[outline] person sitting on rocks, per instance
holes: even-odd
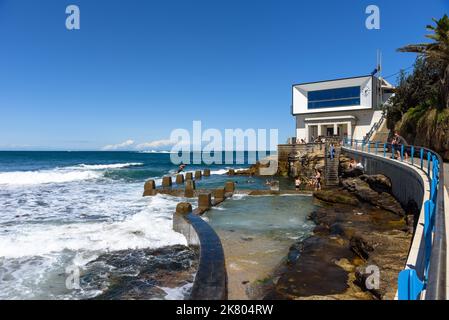
[[[356,163],[354,159],[352,157],[349,164],[349,168],[352,169],[354,169],[356,167]]]
[[[362,164],[358,162],[353,158],[351,158],[347,168],[342,168],[341,175],[342,178],[346,178],[355,177],[359,176],[363,174],[364,168]]]

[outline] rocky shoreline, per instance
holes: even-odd
[[[365,175],[359,170],[349,169],[349,158],[340,156],[340,170],[341,178],[339,187],[314,192],[317,208],[309,217],[316,225],[312,236],[291,246],[288,255],[276,269],[270,278],[252,288],[253,298],[262,299],[305,300],[340,299],[344,300],[360,299],[367,300],[378,299],[387,300],[394,299],[397,288],[397,276],[405,265],[413,234],[413,222],[418,213],[417,208],[412,205],[403,208],[391,193],[391,181],[383,175]],[[378,283],[374,275],[379,270]]]
[[[85,290],[102,292],[93,299],[104,300],[137,300],[184,299],[190,292],[198,265],[198,258],[199,254],[197,248],[191,248],[181,245],[175,245],[156,249],[131,249],[103,254],[85,266],[80,279],[81,287]]]

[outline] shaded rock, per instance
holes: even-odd
[[[356,206],[359,205],[359,201],[353,196],[348,192],[344,190],[321,190],[313,193],[314,197],[323,201],[334,203],[347,204]]]
[[[341,171],[341,177],[343,178],[347,178],[356,177],[360,176],[364,174],[363,170],[359,168],[350,168],[342,170]]]
[[[406,219],[406,220],[409,231],[409,232],[413,233],[417,226],[417,224],[419,220],[420,210],[416,202],[412,198],[411,201],[410,199],[405,207]]]
[[[368,175],[364,174],[359,177],[361,180],[367,182],[371,188],[375,191],[380,193],[384,192],[391,193],[392,189],[392,187],[391,180],[387,177],[381,174],[373,175]]]
[[[320,206],[308,216],[316,224],[313,235],[303,242],[299,242],[291,246],[286,261],[276,269],[271,282],[267,280],[264,284],[262,298],[267,299],[323,300],[328,299],[393,299],[397,288],[397,278],[398,274],[405,264],[411,240],[413,234],[403,231],[406,226],[405,219],[390,211],[385,210],[366,202],[361,202],[356,208],[352,205],[336,203],[329,205],[320,202]],[[367,272],[369,266],[377,266],[380,271],[380,286],[374,289],[366,287],[366,281],[371,274]],[[342,193],[341,189],[328,190],[333,194]],[[363,183],[368,184],[359,179]]]
[[[359,200],[370,203],[374,205],[397,214],[400,216],[404,216],[405,212],[399,203],[391,194],[384,192],[379,193],[370,188],[369,184],[359,178],[349,178],[342,180],[343,188],[354,194]]]
[[[348,247],[326,238],[316,237],[312,237],[304,240],[300,253],[301,256],[296,262],[286,266],[274,287],[271,291],[267,293],[264,299],[295,299],[295,297],[303,297],[319,295],[321,296],[341,293],[345,292],[348,287],[348,272],[339,266],[336,262],[342,258],[350,260],[353,258],[353,254]],[[297,246],[293,250],[298,250]]]
[[[406,262],[408,249],[412,238],[411,234],[393,229],[386,232],[375,232],[363,235],[363,240],[374,249],[365,263],[357,267],[356,272],[356,284],[363,290],[369,291],[375,298],[392,300],[395,296],[397,288],[397,275],[404,267]],[[374,273],[368,272],[367,268],[377,266],[380,273],[379,284],[379,288],[367,288],[366,283],[366,278]]]
[[[336,235],[340,236],[344,236],[345,234],[345,229],[342,223],[337,223],[339,222],[332,224],[329,229],[329,231],[330,235],[334,236]]]
[[[155,249],[142,249],[117,251],[101,255],[95,260],[86,265],[80,279],[81,287],[85,290],[98,290],[103,292],[94,299],[114,300],[117,299],[121,300],[150,299],[164,299],[166,293],[160,288],[178,288],[193,282],[198,262],[198,253],[191,248],[179,245]]]
[[[300,254],[303,249],[303,244],[301,243],[294,243],[290,248],[287,257],[287,264],[289,265],[293,265],[297,261],[300,256]]]
[[[374,251],[373,247],[365,241],[362,237],[358,236],[353,236],[350,240],[350,247],[353,252],[360,257],[366,261],[369,257],[370,253]]]

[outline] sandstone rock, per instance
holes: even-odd
[[[269,167],[269,163],[265,164],[261,164],[260,162],[256,162],[256,164],[251,165],[248,169],[244,169],[236,171],[234,169],[230,169],[228,172],[228,175],[233,176],[233,175],[242,176],[259,176],[260,174],[260,168],[267,168]]]
[[[373,175],[368,175],[364,174],[359,177],[362,181],[363,181],[367,182],[372,189],[378,192],[384,192],[391,193],[392,189],[391,179],[381,174]]]
[[[331,295],[345,292],[348,287],[348,273],[342,268],[335,263],[337,257],[352,259],[352,254],[348,248],[326,238],[311,237],[305,240],[300,248],[295,247],[290,250],[296,251],[288,256],[300,255],[300,259],[290,259],[290,263],[275,285],[273,289],[263,298],[267,299],[295,299],[295,297],[319,296]],[[297,254],[298,249],[301,251]]]
[[[373,248],[368,258],[365,263],[357,267],[356,272],[356,284],[364,290],[371,292],[377,299],[390,300],[394,299],[397,288],[397,274],[403,269],[406,262],[408,249],[411,241],[412,235],[393,228],[391,230],[384,232],[363,233],[363,242],[367,244]],[[367,272],[367,266],[378,266],[380,273],[379,288],[366,288],[366,279],[371,273]]]
[[[356,168],[347,168],[349,169],[345,169],[341,170],[341,177],[344,178],[358,177],[360,176],[364,173],[362,169]]]
[[[275,271],[272,284],[264,289],[263,299],[298,299],[302,300],[349,299],[393,299],[397,288],[397,275],[404,266],[413,234],[403,231],[405,224],[405,219],[399,218],[397,214],[375,206],[368,202],[360,202],[357,207],[348,204],[334,203],[328,206],[324,203],[310,214],[309,218],[316,224],[313,235],[304,241],[298,242],[291,246],[285,263]],[[380,271],[380,287],[376,289],[367,289],[366,284],[368,266],[377,266]],[[349,197],[356,197],[346,190],[334,189],[327,193],[318,192],[319,196],[325,194],[327,199],[331,198],[330,194],[345,194]],[[358,179],[361,183],[365,183],[369,187],[365,181]]]
[[[336,192],[336,190],[319,190],[321,191],[316,191],[313,193],[314,197],[323,201],[334,203],[347,204],[356,206],[359,205],[359,201],[353,196],[348,192],[344,190],[340,190]]]
[[[369,257],[370,253],[374,250],[372,246],[365,241],[362,237],[358,236],[353,236],[350,240],[350,247],[353,252],[358,256],[366,261]]]
[[[370,203],[375,206],[388,210],[401,216],[406,215],[403,209],[399,203],[391,194],[384,192],[379,193],[370,188],[369,184],[359,178],[348,178],[341,181],[343,188],[354,194],[359,200]]]

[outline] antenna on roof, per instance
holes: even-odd
[[[382,76],[382,51],[378,50],[379,57],[378,64],[377,70],[378,68],[379,77],[381,80]]]
[[[377,52],[377,68],[376,66],[377,74],[377,98],[377,107],[380,107],[382,104],[382,85],[383,81],[382,76],[382,54],[381,50],[378,49]]]

